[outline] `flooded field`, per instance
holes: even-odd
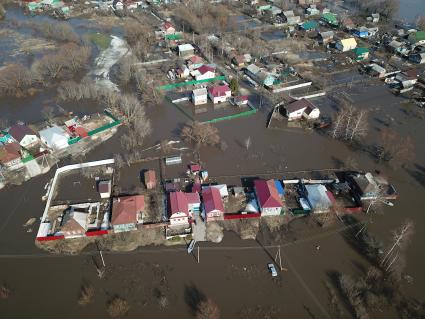
[[[157,318],[187,318],[192,316],[197,303],[209,296],[219,305],[223,318],[331,318],[330,301],[325,282],[333,283],[333,274],[337,271],[355,275],[362,274],[369,263],[344,240],[340,224],[324,230],[301,219],[290,225],[289,231],[278,234],[284,266],[289,270],[281,273],[277,279],[272,279],[266,267],[276,253],[277,247],[261,247],[277,243],[266,238],[255,241],[242,241],[232,233],[226,233],[222,244],[201,244],[199,265],[183,248],[146,247],[127,253],[105,253],[106,278],[98,279],[92,257],[100,263],[96,248],[92,247],[80,256],[50,255],[36,248],[34,242],[37,222],[29,233],[22,225],[30,218],[41,216],[44,206],[41,197],[45,194],[44,186],[54,174],[53,170],[47,174],[37,177],[20,186],[9,186],[0,191],[0,282],[12,288],[13,294],[8,300],[0,300],[2,318],[42,317],[87,318],[107,316],[105,304],[117,295],[125,298],[131,303],[128,318],[152,317]],[[368,144],[375,140],[380,129],[390,126],[404,135],[411,134],[416,147],[416,160],[405,168],[395,168],[377,163],[368,153],[351,148],[322,134],[290,129],[283,131],[265,129],[271,105],[264,106],[253,116],[217,123],[221,138],[229,146],[223,151],[217,148],[204,148],[201,152],[201,161],[212,177],[229,176],[236,179],[271,172],[285,176],[285,172],[292,171],[341,167],[347,158],[354,158],[362,169],[372,171],[379,168],[396,186],[400,196],[394,207],[387,207],[384,214],[374,216],[370,231],[386,241],[390,239],[391,231],[408,217],[415,222],[416,232],[408,249],[406,273],[415,278],[406,288],[406,294],[422,299],[425,282],[423,250],[425,217],[421,200],[425,193],[425,147],[423,140],[425,129],[422,119],[412,116],[411,111],[402,98],[394,96],[381,84],[371,86],[355,85],[340,91],[349,97],[355,105],[370,112]],[[146,148],[164,139],[177,140],[179,130],[188,118],[169,103],[164,102],[147,108],[146,112],[154,130],[145,142]],[[0,110],[10,120],[38,121],[41,115],[41,105],[54,102],[55,92],[47,91],[28,99],[0,99]],[[118,133],[107,141],[86,155],[85,161],[104,159],[123,152]],[[122,168],[121,179],[130,188],[140,183],[140,170],[148,168],[160,169],[157,161]],[[77,302],[81,285],[91,283],[95,289],[94,303],[85,307],[79,306]],[[99,107],[96,103],[83,104],[79,102],[61,105],[64,110],[91,113]],[[329,98],[319,98],[316,103],[331,115],[334,106]],[[184,173],[185,165],[166,168],[167,179]],[[378,312],[370,314],[371,318],[398,318],[397,313]],[[162,310],[158,303],[158,296],[166,296],[169,306]],[[84,21],[70,21],[78,29],[84,30]],[[252,140],[252,145],[248,151],[243,144],[248,135]],[[343,316],[348,318],[353,315],[345,308]],[[343,75],[341,81],[345,82],[351,77]],[[63,160],[60,165],[69,164]]]

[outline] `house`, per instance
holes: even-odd
[[[320,115],[320,111],[318,107],[317,107],[309,101],[305,99],[301,99],[292,102],[285,107],[286,112],[286,116],[287,116],[289,121],[296,120],[300,120],[298,119],[304,118],[308,120],[313,119],[317,119]]]
[[[355,28],[355,25],[351,18],[347,18],[349,17],[345,18],[341,21],[341,23],[345,29],[346,30],[350,31],[351,30]]]
[[[368,58],[369,56],[369,50],[366,48],[362,48],[358,47],[360,48],[355,48],[352,52],[356,61],[362,61]]]
[[[237,55],[233,57],[231,61],[234,66],[239,67],[239,68],[244,66],[245,64],[245,56],[243,55]]]
[[[302,30],[306,31],[310,31],[316,29],[318,27],[318,23],[315,21],[306,21],[308,22],[304,22],[300,27]]]
[[[194,215],[199,213],[201,209],[201,202],[200,197],[198,192],[193,192],[191,193],[184,193],[186,197],[188,205],[188,209],[189,217],[193,218]]]
[[[370,20],[374,23],[378,23],[380,19],[380,14],[378,13],[375,13],[371,14],[371,16],[372,20]]]
[[[190,173],[195,174],[199,174],[199,172],[200,172],[202,168],[200,164],[190,164],[189,167]]]
[[[215,67],[208,65],[203,65],[200,67],[195,71],[194,72],[195,78],[197,81],[202,80],[211,79],[215,77]]]
[[[142,221],[142,215],[144,210],[145,204],[143,195],[135,195],[131,196],[127,196],[119,197],[113,201],[112,212],[111,224],[115,233],[120,232],[135,230],[137,229],[137,224]]]
[[[190,70],[194,70],[202,66],[203,64],[203,59],[197,55],[194,55],[187,60],[187,65],[188,65]]]
[[[43,144],[44,144],[49,148],[55,150],[61,150],[66,148],[69,146],[68,142],[70,137],[68,133],[62,128],[56,125],[51,126],[53,127],[49,127],[40,131],[39,132],[40,138]]]
[[[285,11],[282,13],[286,20],[286,23],[289,25],[293,25],[297,24],[301,22],[301,17],[299,16],[295,16],[293,10],[287,10],[289,11]]]
[[[14,142],[12,142],[4,145],[0,145],[0,164],[5,167],[8,168],[17,168],[22,165],[21,158],[21,147],[18,143]]]
[[[413,32],[409,34],[408,39],[409,42],[413,45],[420,45],[425,44],[425,31],[416,31],[418,32]]]
[[[29,148],[35,146],[38,142],[39,140],[36,134],[32,129],[27,126],[23,124],[15,124],[9,128],[8,133],[12,136],[15,141],[19,143],[22,147]]]
[[[221,197],[223,198],[227,198],[229,194],[228,193],[227,185],[225,184],[221,184],[217,185],[212,185],[208,187],[212,187],[218,189]]]
[[[222,220],[224,217],[224,205],[220,193],[219,189],[212,187],[208,187],[202,190],[203,206],[203,211],[206,221],[217,220]]]
[[[110,198],[111,194],[112,185],[111,180],[102,180],[104,181],[99,181],[98,186],[98,191],[102,199],[109,198]]]
[[[280,215],[282,211],[282,201],[278,193],[274,180],[261,180],[259,179],[254,181],[254,187],[257,200],[262,216]]]
[[[400,53],[401,48],[405,45],[403,43],[396,40],[391,40],[387,45],[387,47],[390,52],[399,53]]]
[[[365,174],[359,174],[351,176],[351,180],[357,199],[364,200],[373,199],[377,197],[381,191],[381,188],[377,182],[372,174],[369,172]]]
[[[156,174],[154,170],[148,170],[144,172],[144,180],[146,188],[146,189],[150,190],[155,188],[156,186],[157,181],[156,180]]]
[[[178,45],[178,52],[179,56],[184,57],[189,57],[193,55],[194,55],[195,48],[191,45],[193,44],[181,44],[183,45]]]
[[[338,27],[339,23],[337,19],[337,15],[333,13],[329,12],[325,13],[323,13],[321,19],[322,21],[326,22],[329,26],[334,27]]]
[[[162,29],[163,31],[166,35],[175,34],[176,30],[172,23],[171,23],[167,21],[163,24]]]
[[[324,32],[320,32],[319,35],[319,43],[325,45],[333,41],[334,35],[334,31],[326,31]]]
[[[362,38],[368,38],[369,36],[369,29],[366,27],[364,25],[353,30],[353,34],[357,37]]]
[[[2,144],[6,144],[12,142],[13,142],[13,140],[11,136],[6,132],[0,131],[0,145]]]
[[[408,88],[414,86],[418,80],[420,74],[417,69],[412,69],[401,73],[399,73],[395,76],[395,80],[398,81],[403,88]]]
[[[386,76],[386,69],[377,64],[373,63],[369,65],[367,69],[368,69],[368,74],[374,77],[382,78]]]
[[[188,67],[186,65],[182,65],[182,66],[177,68],[176,70],[176,74],[178,78],[182,78],[182,79],[186,78],[190,75],[190,71]]]
[[[409,60],[413,62],[418,64],[422,64],[425,63],[425,52],[421,53],[417,53],[409,55]]]
[[[217,85],[219,86],[214,86],[208,89],[208,95],[209,97],[213,102],[215,104],[228,101],[226,100],[231,97],[231,91],[228,85]]]
[[[238,96],[234,97],[233,102],[235,105],[240,107],[248,104],[248,96],[244,95],[242,96]]]
[[[175,192],[170,192],[168,195],[168,215],[170,226],[180,226],[189,224],[189,218],[188,203],[186,195],[180,191]]]
[[[353,38],[349,38],[345,39],[341,39],[337,41],[336,46],[337,49],[343,52],[346,52],[354,49],[357,47],[357,43],[355,39]]]
[[[306,9],[306,14],[310,16],[320,15],[318,14],[320,14],[320,10],[317,9],[316,5],[312,4],[311,4],[309,8]]]
[[[309,184],[305,186],[307,196],[307,200],[309,205],[311,209],[314,213],[324,213],[329,212],[330,208],[332,207],[334,198],[324,185],[320,184]]]
[[[195,106],[198,105],[202,105],[207,103],[208,95],[207,89],[205,88],[199,88],[201,89],[197,89],[193,90],[192,95],[192,101]]]
[[[76,211],[71,207],[64,215],[62,219],[60,231],[64,236],[66,238],[73,238],[80,237],[84,236],[88,229],[87,225],[88,213],[86,212],[82,212]]]
[[[254,64],[249,64],[245,69],[245,73],[250,77],[254,80],[259,72],[260,72],[261,68]]]

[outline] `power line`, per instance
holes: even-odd
[[[279,245],[257,246],[209,246],[201,248],[207,251],[232,251],[255,250],[260,250],[278,248],[279,246],[283,248],[318,240],[324,238],[328,237],[354,227],[363,223],[364,222],[358,222],[337,229],[290,242]],[[35,258],[33,259],[42,258],[73,258],[77,257],[97,255],[97,250],[92,252],[83,252],[78,254],[72,255],[40,253],[30,254],[0,254],[0,259],[28,259]],[[181,247],[177,248],[157,248],[139,249],[132,251],[103,251],[104,255],[127,255],[144,254],[167,253],[176,253],[187,252],[186,247]]]

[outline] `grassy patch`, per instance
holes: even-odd
[[[101,33],[91,33],[88,35],[88,39],[96,45],[99,49],[103,50],[107,49],[110,45],[112,39],[111,36]]]

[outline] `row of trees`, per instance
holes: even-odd
[[[349,142],[361,143],[363,138],[368,134],[368,112],[361,109],[357,109],[351,104],[344,101],[339,101],[341,106],[334,119],[330,134],[332,138],[338,139]],[[371,152],[376,158],[379,161],[395,163],[403,166],[414,160],[415,156],[415,146],[411,137],[409,136],[403,137],[395,131],[389,128],[383,128],[380,132],[378,139]]]
[[[187,6],[180,6],[173,12],[175,16],[175,20],[178,24],[180,28],[187,32],[194,32],[198,34],[208,33],[208,34],[220,32],[221,33],[228,31],[235,30],[236,26],[236,21],[234,16],[230,14],[225,5],[214,5],[206,1],[196,1],[185,4]]]
[[[366,319],[370,317],[369,313],[376,310],[382,311],[383,307],[393,306],[400,313],[411,314],[405,318],[420,318],[424,311],[424,307],[416,307],[419,305],[403,295],[401,287],[401,281],[406,264],[405,254],[409,243],[414,233],[414,226],[413,222],[406,220],[399,228],[393,231],[390,243],[385,250],[381,243],[365,231],[356,239],[357,243],[365,255],[374,265],[369,268],[365,275],[358,278],[345,274],[338,275],[338,284],[340,291],[350,305],[356,318]]]
[[[351,2],[355,4],[359,8],[367,13],[379,13],[388,18],[392,18],[398,11],[400,5],[399,0],[352,0]]]
[[[340,110],[336,116],[331,134],[332,137],[348,141],[354,141],[358,140],[366,135],[368,130],[368,118],[366,110],[358,110],[354,108],[351,104],[346,103],[342,105]]]
[[[42,86],[46,85],[52,81],[73,77],[79,72],[84,69],[88,62],[91,54],[91,49],[87,46],[80,46],[74,43],[68,43],[63,45],[55,52],[44,56],[39,60],[35,61],[30,68],[18,63],[8,65],[0,70],[0,95],[17,96],[21,96],[26,95],[31,88],[35,86]]]

